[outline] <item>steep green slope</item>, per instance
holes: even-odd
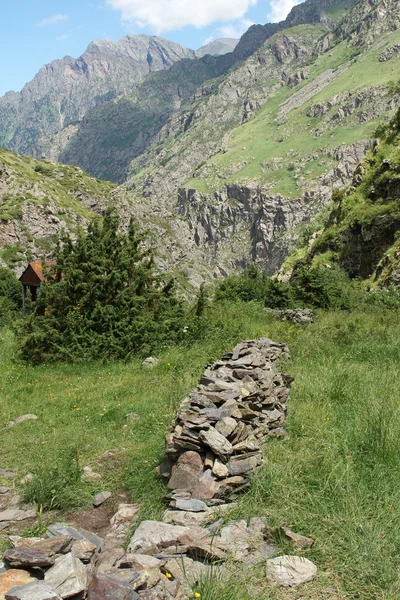
[[[400,110],[388,126],[379,128],[381,137],[356,171],[352,186],[334,194],[335,202],[324,230],[319,231],[304,258],[298,261],[290,259],[286,266],[297,268],[305,263],[311,268],[317,264],[339,263],[351,277],[360,277],[384,285],[391,282],[400,283],[400,248],[399,244],[400,214]],[[399,94],[399,85],[393,92]]]
[[[64,228],[73,231],[80,225],[84,226],[97,213],[101,212],[110,200],[110,194],[116,188],[113,184],[97,180],[88,175],[78,168],[61,165],[47,161],[39,161],[0,149],[0,259],[10,266],[17,266],[31,256],[37,256],[46,252],[54,240],[55,236]]]

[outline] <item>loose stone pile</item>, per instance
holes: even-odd
[[[183,402],[176,416],[175,424],[166,437],[167,460],[160,466],[160,473],[168,479],[168,486],[172,491],[170,501],[171,507],[195,506],[195,501],[204,500],[210,505],[217,504],[219,498],[234,499],[236,494],[249,486],[248,477],[262,462],[262,445],[270,436],[285,436],[283,427],[289,390],[286,384],[291,380],[278,371],[276,362],[289,357],[288,348],[283,344],[277,344],[266,338],[239,343],[231,352],[205,370],[196,389]]]

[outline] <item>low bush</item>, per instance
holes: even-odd
[[[290,282],[281,282],[271,278],[264,272],[254,266],[240,275],[230,276],[218,285],[214,299],[217,303],[223,300],[238,301],[262,301],[268,308],[279,309],[302,307],[312,307],[330,309],[350,309],[358,304],[362,293],[360,283],[356,281],[351,281],[347,274],[338,266],[322,266],[310,268],[305,265],[297,269]]]

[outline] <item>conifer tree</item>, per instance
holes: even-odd
[[[119,232],[119,218],[115,211],[109,209],[102,220],[96,218],[90,225],[87,232],[79,231],[76,242],[68,235],[63,235],[55,251],[55,265],[49,268],[45,281],[31,312],[24,325],[22,345],[22,353],[25,359],[33,363],[54,360],[63,360],[127,358],[136,353],[149,353],[179,339],[184,327],[185,310],[182,302],[177,297],[172,279],[165,282],[155,272],[151,250],[143,248],[144,236],[138,232],[135,223],[131,220],[127,234]]]

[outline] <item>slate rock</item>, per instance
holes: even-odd
[[[143,361],[141,367],[147,369],[152,369],[159,364],[160,360],[154,357],[148,357]]]
[[[190,528],[167,524],[149,520],[147,521],[142,521],[132,537],[128,547],[128,552],[133,553],[141,553],[145,554],[154,547],[166,547],[177,543],[180,536],[190,531]]]
[[[25,421],[30,420],[37,420],[38,418],[36,415],[32,414],[27,414],[19,417],[3,425],[3,428],[10,428]]]
[[[219,484],[215,477],[212,473],[211,469],[207,469],[201,476],[197,485],[193,488],[192,493],[192,498],[195,499],[205,500],[212,499],[219,489]]]
[[[212,513],[209,509],[209,511],[196,513],[189,512],[177,510],[166,510],[163,515],[162,520],[163,523],[188,527],[196,526],[200,526],[206,523]]]
[[[5,594],[13,588],[17,586],[22,586],[36,581],[27,571],[18,569],[11,569],[4,572],[0,574],[0,600],[5,598]]]
[[[295,587],[301,584],[307,583],[316,577],[318,570],[315,564],[303,557],[285,555],[279,557],[267,560],[266,573],[267,578],[272,584],[283,587]]]
[[[97,508],[103,504],[112,496],[111,492],[105,491],[98,493],[94,498],[93,502],[93,506]]]
[[[87,577],[85,568],[82,562],[70,553],[57,559],[54,566],[49,569],[45,574],[45,582],[51,585],[55,588],[62,598],[68,598],[86,590],[87,582]]]
[[[178,510],[190,512],[203,512],[208,510],[207,505],[203,501],[196,499],[178,499],[173,502],[173,507]]]
[[[18,521],[34,518],[36,517],[36,512],[33,510],[29,510],[11,509],[0,512],[0,522],[9,521],[9,522]]]
[[[138,595],[129,583],[121,582],[109,575],[103,574],[96,574],[91,580],[88,587],[87,600],[135,600],[140,599]]]
[[[282,535],[288,540],[292,542],[294,547],[298,549],[306,549],[311,548],[314,543],[313,539],[294,532],[287,527],[282,527],[280,530],[281,535]]]
[[[231,460],[227,465],[228,471],[230,476],[234,476],[241,475],[255,469],[258,464],[258,459],[254,456],[249,458],[240,460]]]
[[[5,596],[5,600],[61,600],[62,598],[53,587],[42,581],[37,581],[32,583],[25,585],[12,588]]]
[[[171,476],[167,486],[171,489],[191,489],[197,485],[200,476],[203,472],[204,468],[202,460],[199,454],[193,451],[188,451],[181,454],[176,464],[172,467]]]
[[[132,412],[125,415],[125,418],[127,422],[131,422],[136,421],[140,419],[140,415],[134,412]]]
[[[210,429],[200,432],[199,437],[200,441],[210,448],[216,455],[231,455],[233,452],[233,448],[231,443],[213,427],[210,427]]]
[[[3,495],[8,493],[10,489],[9,487],[4,486],[0,486],[0,495]]]
[[[33,549],[38,550],[44,553],[48,556],[52,556],[56,554],[63,554],[68,553],[71,549],[72,543],[74,538],[69,535],[65,535],[61,536],[58,536],[45,539],[37,538],[25,538],[18,536],[10,536],[10,540],[15,549],[21,546],[27,546]]]
[[[212,469],[212,473],[218,478],[225,478],[229,476],[229,474],[228,467],[223,463],[219,460],[217,458],[214,462],[213,468]]]
[[[4,478],[13,478],[17,475],[15,474],[17,473],[9,471],[2,468],[0,468],[0,476]]]
[[[81,478],[82,480],[89,479],[101,479],[102,477],[102,475],[98,473],[94,472],[92,468],[88,466],[84,466],[86,467],[83,467],[83,474]]]
[[[96,551],[96,545],[89,541],[85,539],[83,540],[77,540],[73,542],[72,546],[71,551],[73,555],[84,563],[88,563],[91,559]]]
[[[99,551],[103,545],[103,541],[100,537],[93,533],[85,530],[82,528],[75,528],[71,526],[67,523],[56,523],[49,526],[47,530],[49,535],[56,536],[69,536],[76,540],[87,540],[93,543],[96,547]]]
[[[53,557],[49,556],[41,550],[25,546],[20,546],[7,550],[4,554],[4,558],[8,564],[15,568],[25,568],[42,567],[44,568],[51,567],[55,561]]]
[[[228,415],[227,417],[222,418],[216,425],[216,430],[223,436],[227,438],[231,435],[236,428],[237,426],[237,421]],[[225,409],[228,410],[231,412],[229,409]]]

